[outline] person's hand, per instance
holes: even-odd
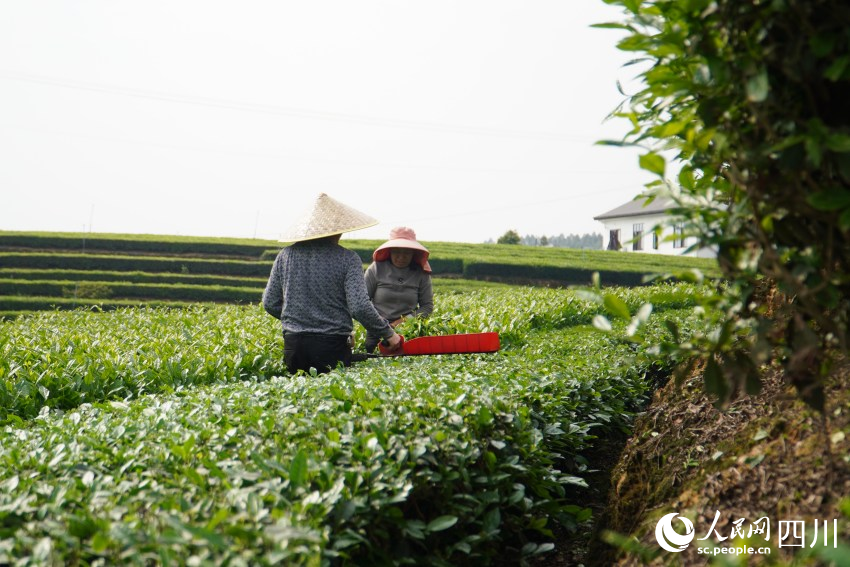
[[[393,335],[385,340],[386,345],[385,346],[386,350],[391,353],[397,351],[401,347],[402,341],[401,336],[393,331]]]

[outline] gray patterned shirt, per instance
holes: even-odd
[[[347,335],[353,330],[352,317],[373,334],[386,339],[394,333],[388,323],[378,314],[367,295],[361,260],[355,252],[325,239],[318,239],[299,242],[282,249],[276,258],[266,287],[263,294],[263,307],[270,314],[281,320],[283,332]]]
[[[372,263],[365,272],[365,279],[367,292],[379,313],[389,321],[394,321],[400,317],[409,315],[427,317],[432,313],[434,307],[432,286],[430,274],[425,272],[417,265],[413,263],[404,268],[398,268],[392,264],[391,260]]]

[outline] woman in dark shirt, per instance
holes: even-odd
[[[386,340],[391,350],[398,348],[400,338],[384,318],[374,308],[366,291],[360,258],[355,252],[339,245],[341,234],[377,224],[376,220],[321,193],[307,216],[281,236],[281,241],[295,243],[280,251],[274,263],[263,297],[263,306],[267,312],[281,321],[284,339],[284,355],[287,368],[290,372],[315,368],[320,372],[330,371],[341,362],[346,366],[351,365],[351,349],[348,339],[353,329],[352,316],[379,340]]]

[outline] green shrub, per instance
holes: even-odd
[[[135,271],[72,270],[62,269],[0,268],[0,280],[14,280],[23,281],[27,280],[44,281],[88,281],[111,282],[176,284],[201,285],[216,285],[232,287],[243,287],[264,288],[267,277],[241,277],[194,274],[162,273]]]
[[[0,510],[7,510],[0,563],[110,564],[377,565],[530,565],[553,547],[554,529],[574,530],[592,515],[577,496],[587,489],[587,456],[600,440],[622,429],[647,398],[647,368],[635,361],[632,345],[597,333],[584,323],[605,307],[568,290],[527,288],[443,296],[437,299],[446,329],[494,330],[523,339],[495,354],[374,359],[322,375],[284,375],[280,327],[261,308],[228,306],[35,314],[0,324],[0,481]],[[693,285],[615,289],[623,310],[634,309],[658,292],[667,305],[686,305],[702,292]],[[681,314],[669,312],[668,317],[686,327]],[[650,331],[665,332],[662,324],[649,323]]]
[[[272,241],[246,239],[195,237],[85,233],[40,233],[0,231],[0,246],[42,250],[46,249],[81,252],[99,251],[113,253],[131,253],[192,254],[207,256],[237,257],[255,259]]]
[[[224,276],[255,277],[268,277],[271,267],[271,263],[256,261],[171,257],[133,256],[118,256],[102,254],[56,253],[22,253],[0,252],[0,264],[5,268],[26,268],[119,271],[139,271],[161,273],[185,273],[184,269],[193,274],[206,274]]]
[[[80,282],[71,287],[62,287],[62,293],[63,297],[68,297],[88,299],[102,299],[112,297],[112,289],[105,284],[100,282]]]

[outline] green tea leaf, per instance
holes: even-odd
[[[850,135],[835,133],[831,133],[826,139],[825,146],[831,151],[838,153],[845,153],[850,152]]]
[[[639,166],[643,169],[656,174],[660,176],[664,175],[666,164],[665,159],[660,155],[656,153],[650,153],[639,156]]]
[[[842,212],[839,218],[839,226],[842,230],[846,231],[850,230],[850,207]]]
[[[477,414],[477,422],[480,426],[484,426],[489,425],[493,422],[494,417],[492,413],[488,407],[482,406],[479,410]]]
[[[501,523],[501,511],[497,508],[493,508],[486,513],[483,520],[483,530],[486,532],[492,532],[497,531]]]
[[[768,74],[766,68],[761,68],[758,73],[747,80],[746,89],[748,99],[752,102],[762,102],[767,99],[770,88],[769,83]]]
[[[427,528],[428,532],[436,532],[445,530],[453,526],[457,523],[458,519],[456,516],[448,515],[444,515],[435,519],[428,523]]]
[[[808,203],[818,210],[827,211],[833,211],[850,207],[850,191],[835,187],[828,190],[812,194],[807,199]]]
[[[632,316],[629,309],[625,302],[616,295],[612,294],[607,294],[603,297],[604,305],[610,314],[627,320]]]
[[[298,487],[305,485],[308,479],[308,465],[306,452],[303,449],[298,451],[292,460],[289,470],[289,475],[290,481],[293,486]]]
[[[824,76],[830,80],[836,82],[842,79],[850,61],[850,56],[844,55],[834,60],[824,72]]]
[[[729,392],[729,388],[721,369],[714,358],[708,358],[703,378],[706,392],[717,397],[717,405],[723,405]]]

